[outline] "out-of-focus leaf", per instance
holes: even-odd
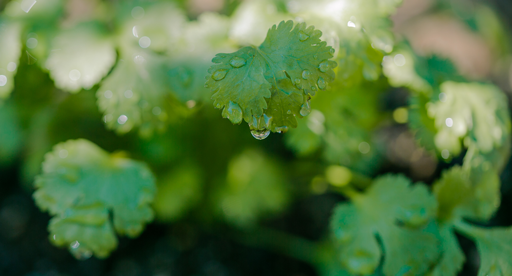
[[[156,214],[156,218],[161,221],[170,222],[179,219],[187,211],[196,204],[198,203],[202,196],[202,182],[199,168],[192,165],[183,165],[176,168],[169,174],[161,178],[158,182],[158,192],[155,198],[153,205]]]
[[[341,259],[344,266],[350,273],[367,275],[373,273],[380,263],[382,252],[385,252],[383,271],[385,275],[420,275],[426,272],[439,258],[439,243],[436,228],[431,222],[435,216],[437,209],[435,198],[429,192],[426,186],[421,183],[411,187],[411,181],[403,176],[389,175],[377,179],[365,193],[356,195],[352,199],[352,203],[339,205],[335,210],[331,222],[331,229],[340,244]],[[381,251],[376,235],[381,239],[383,248]]]
[[[236,157],[229,163],[226,182],[214,195],[217,211],[231,224],[242,227],[249,227],[255,224],[261,218],[265,216],[274,214],[284,209],[289,200],[289,192],[284,178],[278,165],[273,161],[258,151],[253,150],[249,150]]]
[[[458,223],[456,228],[474,239],[478,250],[480,254],[480,267],[478,272],[478,276],[493,276],[508,275],[512,274],[512,260],[510,257],[512,254],[512,228],[496,227],[497,228],[486,229],[469,225],[464,223]]]
[[[321,32],[303,23],[294,26],[292,21],[282,22],[278,26],[274,25],[269,31],[265,40],[258,48],[251,46],[230,54],[218,54],[212,61],[217,64],[209,68],[206,85],[214,92],[213,98],[215,107],[224,108],[223,117],[228,118],[233,123],[238,124],[244,119],[249,125],[252,130],[261,131],[269,130],[275,132],[286,131],[297,126],[296,117],[307,116],[311,112],[306,97],[314,94],[318,89],[325,90],[328,83],[334,79],[333,69],[337,64],[329,60],[332,56],[333,49],[320,40]]]
[[[34,196],[37,205],[43,210],[47,210],[53,217],[49,226],[51,241],[58,246],[69,246],[72,253],[78,258],[93,254],[99,257],[107,257],[117,244],[117,240],[113,229],[121,235],[136,237],[143,231],[144,224],[152,220],[153,213],[149,205],[153,200],[155,189],[154,179],[150,170],[142,163],[114,155],[110,155],[94,144],[86,140],[71,140],[55,146],[52,152],[48,153],[43,164],[43,172],[36,180]],[[112,212],[113,217],[109,218],[108,212]]]
[[[411,126],[420,132],[420,142],[424,141],[426,146],[433,144],[446,160],[450,156],[457,156],[461,151],[463,142],[466,147],[473,145],[480,152],[484,154],[501,147],[510,138],[510,117],[505,95],[497,88],[491,85],[472,83],[466,83],[444,82],[440,88],[440,93],[429,102],[413,99],[414,106],[411,110]],[[430,127],[425,128],[432,119],[435,126],[435,131]]]
[[[383,71],[392,86],[397,87],[407,87],[414,91],[419,92],[431,93],[432,88],[426,80],[419,76],[415,69],[415,57],[411,50],[404,47],[400,49],[396,50],[390,55],[383,57]]]
[[[33,23],[41,23],[41,21],[58,21],[63,11],[64,4],[64,0],[46,0],[42,1],[34,0],[12,0],[6,7],[4,13],[7,17]]]
[[[500,182],[499,177],[495,170],[488,163],[487,166],[480,166],[468,169],[457,166],[452,167],[450,170],[444,172],[440,180],[435,183],[433,190],[439,203],[439,209],[438,218],[443,221],[447,222],[451,222],[465,218],[477,220],[488,220],[500,205]]]
[[[71,29],[61,31],[53,41],[53,48],[46,62],[46,67],[50,72],[50,76],[54,79],[56,87],[72,92],[78,92],[83,88],[88,90],[102,79],[110,70],[116,59],[116,53],[112,41],[107,37],[105,32],[102,27],[96,24],[89,24],[87,25],[80,25]]]
[[[21,34],[22,26],[18,23],[11,22],[0,19],[0,70],[0,103],[9,96],[14,87],[14,77],[17,71],[19,65],[21,52]]]
[[[456,276],[460,270],[461,270],[465,260],[464,252],[462,250],[459,245],[456,237],[451,228],[452,227],[440,227],[440,236],[442,248],[441,259],[437,264],[432,270],[431,272],[427,273],[427,276]]]

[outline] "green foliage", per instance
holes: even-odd
[[[248,123],[252,130],[264,132],[268,130],[275,132],[286,131],[297,126],[297,117],[307,116],[310,112],[308,96],[315,94],[317,90],[326,90],[328,82],[334,81],[334,73],[332,69],[336,67],[336,63],[328,60],[333,56],[334,50],[319,39],[322,33],[311,26],[307,28],[305,23],[300,23],[294,26],[292,21],[282,21],[278,26],[274,25],[269,31],[265,40],[259,47],[246,47],[232,54],[218,54],[212,61],[218,64],[213,66],[208,70],[206,86],[210,88],[214,93],[212,97],[217,108],[223,108],[223,116],[236,124],[244,120]]]
[[[0,41],[0,63],[0,100],[7,98],[10,94],[14,87],[14,77],[16,73],[21,53],[21,28],[20,24],[3,20],[0,19],[0,37],[3,37]]]
[[[94,253],[97,257],[106,258],[117,245],[117,241],[114,231],[121,235],[136,237],[143,231],[144,224],[152,220],[154,214],[148,204],[152,202],[155,192],[155,185],[151,171],[142,163],[125,158],[120,155],[110,155],[92,143],[86,140],[71,140],[55,146],[52,152],[46,154],[43,166],[43,172],[36,180],[34,198],[38,206],[43,210],[47,210],[53,217],[49,224],[50,239],[56,246],[69,246],[71,252],[80,258],[90,256]],[[112,212],[112,218],[108,212]]]
[[[351,197],[352,203],[339,205],[335,210],[331,223],[331,227],[335,237],[340,243],[340,251],[342,263],[350,273],[358,275],[369,275],[373,273],[380,263],[383,252],[385,252],[383,271],[385,275],[420,275],[424,273],[437,261],[439,254],[439,243],[435,227],[433,228],[429,225],[435,217],[437,206],[435,199],[423,184],[417,184],[411,187],[411,183],[407,178],[397,175],[387,175],[375,180],[371,187],[363,194],[358,194]],[[377,241],[376,234],[382,242],[382,249]]]

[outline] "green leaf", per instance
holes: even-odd
[[[510,118],[505,96],[499,89],[492,85],[473,83],[457,83],[449,81],[442,84],[440,88],[440,93],[425,103],[425,96],[416,96],[411,102],[411,128],[419,130],[421,143],[432,148],[432,143],[445,159],[459,155],[462,149],[462,141],[465,147],[474,145],[479,152],[485,154],[503,146],[508,140],[510,136]],[[424,126],[428,127],[422,130]]]
[[[437,198],[439,205],[438,216],[441,221],[450,222],[465,218],[484,221],[489,219],[494,213],[500,205],[500,184],[499,175],[488,164],[485,166],[480,166],[468,169],[457,166],[452,167],[449,171],[444,171],[441,178],[433,185],[433,191]]]
[[[407,87],[414,91],[428,94],[432,92],[432,88],[429,83],[416,72],[415,67],[417,62],[415,55],[409,47],[403,46],[394,50],[392,54],[384,57],[382,63],[384,75],[388,78],[390,84],[395,87]]]
[[[0,38],[1,36],[0,45],[0,102],[8,97],[14,88],[14,77],[17,71],[21,54],[21,34],[22,26],[18,23],[11,22],[0,19]]]
[[[165,176],[158,182],[158,193],[154,201],[153,207],[155,211],[157,219],[162,221],[169,222],[175,221],[185,214],[185,212],[200,201],[202,194],[202,182],[199,168],[192,165],[181,165]]]
[[[442,255],[441,259],[433,269],[432,271],[427,274],[427,276],[456,276],[460,270],[461,270],[465,260],[464,254],[458,243],[456,236],[453,232],[451,227],[444,226],[439,229],[442,248]]]
[[[480,266],[478,276],[491,276],[512,275],[512,260],[510,257],[512,254],[512,227],[505,228],[501,227],[492,228],[488,229],[472,226],[465,223],[458,223],[456,228],[474,239],[478,250],[480,254]]]
[[[57,21],[60,19],[64,9],[64,0],[47,0],[43,1],[31,0],[14,0],[9,2],[4,11],[5,15],[9,18],[37,24],[43,21]]]
[[[243,119],[250,125],[251,129],[260,130],[268,129],[274,132],[286,131],[297,126],[296,116],[301,117],[309,113],[307,100],[306,96],[315,94],[318,89],[323,90],[327,88],[327,83],[334,79],[333,69],[337,63],[328,60],[332,57],[332,49],[319,39],[322,33],[311,26],[307,28],[303,22],[294,27],[292,21],[282,22],[278,26],[274,25],[269,31],[265,40],[259,47],[245,47],[234,53],[228,54],[218,54],[212,61],[217,64],[209,68],[206,84],[213,92],[214,105],[218,108],[224,108],[223,115],[235,123],[240,123]]]
[[[49,226],[51,241],[58,246],[70,246],[70,251],[78,257],[89,256],[93,253],[99,257],[107,257],[116,246],[117,242],[114,231],[121,235],[136,237],[143,231],[144,225],[153,219],[153,213],[149,205],[152,201],[155,193],[155,183],[151,172],[144,164],[116,155],[110,155],[94,144],[86,140],[70,140],[56,145],[51,153],[46,154],[43,166],[43,173],[36,178],[34,198],[40,209],[49,211],[53,217]]]
[[[229,164],[225,184],[220,186],[214,195],[217,212],[221,214],[227,222],[240,227],[250,227],[255,225],[260,218],[266,216],[274,214],[284,209],[289,201],[289,192],[284,178],[278,165],[269,158],[258,151],[254,150],[248,150],[233,159]]]
[[[78,92],[83,88],[88,90],[100,81],[110,70],[116,59],[116,52],[113,43],[106,35],[106,33],[101,26],[93,24],[87,24],[85,25],[80,25],[70,29],[61,31],[54,39],[52,45],[55,50],[52,50],[46,62],[46,67],[50,72],[50,76],[54,79],[56,87],[72,92]]]
[[[428,270],[438,259],[439,243],[436,233],[435,226],[431,222],[435,216],[437,208],[435,198],[429,192],[427,187],[422,184],[417,184],[411,187],[410,179],[397,175],[388,175],[377,179],[365,193],[354,196],[351,203],[342,204],[337,207],[331,220],[331,229],[337,239],[340,243],[341,259],[344,265],[350,273],[367,275],[372,273],[379,265],[382,253],[385,252],[383,271],[385,275],[420,275]],[[382,243],[382,250],[375,236],[378,235]]]
[[[9,164],[14,161],[14,159],[21,149],[24,143],[23,139],[23,135],[16,108],[12,103],[2,105],[0,108],[0,165],[4,165]]]

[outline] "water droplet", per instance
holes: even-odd
[[[258,140],[262,140],[268,137],[270,133],[270,130],[264,129],[260,130],[251,130],[251,132],[252,136]]]
[[[238,124],[242,122],[243,116],[242,110],[238,104],[231,101],[230,101],[228,106],[223,109],[222,115],[224,118],[228,118],[233,124]]]
[[[305,117],[306,116],[308,116],[311,112],[311,107],[309,101],[310,100],[306,100],[306,101],[301,107],[300,114]]]
[[[133,26],[132,31],[133,36],[138,38],[139,36],[138,35],[137,26]]]
[[[7,82],[7,77],[4,75],[0,75],[0,87],[3,86],[5,86]]]
[[[126,115],[120,115],[118,118],[117,122],[122,125],[123,124],[125,124],[127,122],[128,118]]]
[[[277,127],[275,128],[276,132],[281,133],[286,133],[288,131],[288,127],[287,126],[283,126],[281,127]]]
[[[335,51],[335,49],[334,48],[330,48],[330,50],[329,48],[330,54],[334,55]]]
[[[445,150],[442,150],[441,155],[443,159],[448,159],[450,157],[450,153],[447,149],[443,149]]]
[[[196,103],[194,100],[190,100],[186,102],[186,106],[191,109],[191,108],[195,107]]]
[[[317,87],[315,86],[311,86],[311,90],[313,91],[317,91]]]
[[[70,243],[69,249],[70,253],[78,260],[85,260],[89,259],[92,255],[92,251],[87,249],[83,248],[78,241],[77,241]]]
[[[302,73],[302,78],[306,80],[308,79],[311,73],[309,70],[304,70]]]
[[[148,48],[151,44],[151,39],[149,37],[145,36],[144,36],[140,38],[139,42],[139,46],[142,48]]]
[[[290,109],[289,111],[288,109],[287,114],[291,114],[292,113]]]
[[[108,99],[112,98],[113,94],[112,91],[108,90],[104,92],[104,97]]]
[[[318,55],[314,55],[314,57],[313,55],[314,59],[318,59]]]
[[[327,60],[322,62],[319,65],[319,70],[324,73],[328,71],[329,69],[329,64]]]
[[[355,28],[356,26],[356,24],[354,22],[350,21],[348,21],[347,25],[348,27]]]
[[[69,72],[69,77],[72,81],[76,81],[80,79],[81,75],[80,71],[75,69],[74,69]]]
[[[406,62],[406,61],[405,57],[401,54],[396,54],[398,55],[395,55],[394,59],[393,59],[396,66],[404,66]]]
[[[235,68],[239,68],[244,66],[246,64],[246,60],[240,57],[233,57],[230,61],[230,65]]]
[[[301,31],[300,33],[299,31],[299,39],[301,42],[306,41],[309,37],[309,35],[308,35]]]
[[[10,72],[12,72],[16,70],[17,66],[18,65],[14,62],[9,62],[7,66],[7,70]]]
[[[272,120],[272,117],[270,117],[265,114],[263,115],[265,124],[267,128],[269,127]]]
[[[227,69],[222,69],[215,71],[212,75],[212,79],[217,80],[215,81],[219,81],[223,79],[224,79],[228,71]]]
[[[139,55],[138,55],[134,57],[134,63],[138,65],[140,65],[144,63],[145,59],[145,58]]]
[[[325,90],[326,88],[326,84],[325,80],[321,77],[320,76],[317,82],[318,88],[322,90]]]
[[[445,121],[446,126],[448,127],[452,127],[453,125],[453,119],[451,118],[447,118]]]

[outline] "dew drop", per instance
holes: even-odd
[[[277,127],[275,128],[276,132],[281,133],[286,133],[288,131],[288,127],[287,126],[283,126],[281,127]]]
[[[270,117],[265,114],[263,115],[265,124],[267,128],[269,127],[272,120],[272,117]]]
[[[317,91],[317,87],[315,86],[311,86],[311,90],[313,91]]]
[[[7,68],[8,71],[11,72],[15,71],[17,67],[17,64],[14,62],[9,62]]]
[[[313,55],[314,59],[318,59],[318,55],[314,55],[314,57]]]
[[[309,100],[305,100],[307,101],[301,106],[300,114],[305,117],[306,116],[308,116],[311,112],[311,107],[309,103]]]
[[[299,31],[299,39],[301,42],[306,41],[309,37],[309,35],[308,35],[301,31],[300,33]]]
[[[69,245],[69,250],[72,255],[78,260],[85,260],[89,259],[92,255],[92,251],[84,248],[79,245],[81,244],[77,241],[74,242]]]
[[[291,114],[292,113],[290,109],[289,111],[288,109],[287,114]]]
[[[335,49],[334,48],[330,48],[330,50],[329,48],[330,54],[334,55],[335,51]]]
[[[149,37],[145,36],[139,39],[139,46],[142,48],[148,48],[151,44],[151,39]]]
[[[235,57],[230,60],[230,65],[235,68],[239,68],[244,66],[246,64],[246,60],[240,57]]]
[[[215,71],[212,75],[212,79],[217,80],[215,81],[219,81],[223,79],[224,79],[228,71],[229,70],[223,69],[222,69]]]
[[[270,130],[264,129],[260,130],[251,130],[251,133],[254,138],[258,140],[262,140],[268,137],[270,133]]]
[[[302,78],[306,80],[308,79],[311,73],[309,70],[304,70],[302,73]]]
[[[324,73],[328,71],[329,69],[329,64],[327,60],[322,62],[319,65],[319,70]]]
[[[81,77],[81,72],[78,70],[74,69],[70,71],[68,75],[69,77],[72,81],[76,81],[80,79]]]
[[[222,114],[224,118],[228,118],[233,124],[238,124],[242,122],[243,116],[242,110],[238,104],[231,101],[230,101],[228,106],[223,110]]]
[[[120,115],[117,120],[118,123],[121,124],[121,125],[126,123],[128,119],[129,118],[125,115]]]
[[[318,88],[322,90],[325,90],[326,88],[326,84],[325,80],[321,77],[320,76],[317,82]]]

